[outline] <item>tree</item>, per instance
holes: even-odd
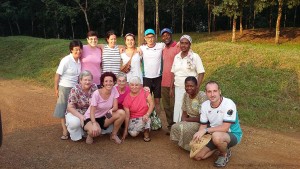
[[[87,26],[87,30],[89,31],[91,30],[90,27],[89,21],[87,13],[88,7],[88,0],[84,0],[83,4],[82,2],[81,4],[81,0],[74,0],[74,3],[75,1],[78,5],[81,11],[83,12]]]
[[[155,7],[156,11],[155,19],[156,31],[156,37],[157,39],[157,35],[159,32],[159,8],[158,10],[159,6],[159,0],[155,0],[155,5],[156,9]]]
[[[144,41],[144,37],[143,39],[144,35],[144,0],[138,0],[138,43],[139,47]]]

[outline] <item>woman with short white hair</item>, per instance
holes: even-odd
[[[86,112],[90,105],[90,100],[94,91],[98,89],[96,84],[94,83],[93,82],[93,76],[90,71],[86,70],[85,70],[80,73],[79,78],[79,82],[76,86],[71,89],[68,101],[67,114],[65,115],[66,119],[66,123],[67,129],[70,134],[71,140],[76,141],[80,140],[84,134],[83,128],[82,127],[85,119],[84,117],[84,113]]]
[[[147,142],[151,141],[150,136],[150,129],[151,121],[149,116],[153,110],[154,106],[154,103],[150,93],[144,90],[143,89],[141,85],[141,80],[139,77],[133,76],[129,81],[130,92],[125,98],[123,104],[126,116],[125,121],[125,131],[127,131],[131,136],[135,137],[141,132],[143,132],[144,137],[144,141]],[[125,132],[126,134],[124,138],[122,139],[124,140],[127,134],[127,132]]]

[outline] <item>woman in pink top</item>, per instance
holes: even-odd
[[[130,93],[130,89],[127,83],[127,81],[126,74],[121,72],[117,75],[117,85],[116,87],[119,93],[118,102],[118,107],[119,109],[123,109],[123,102],[128,93]]]
[[[125,114],[124,110],[118,108],[118,103],[117,99],[119,96],[118,90],[114,87],[116,80],[116,76],[111,72],[107,72],[101,75],[101,81],[102,87],[93,93],[89,109],[85,112],[84,130],[86,130],[88,134],[86,141],[87,144],[93,144],[93,137],[99,136],[101,132],[101,129],[106,129],[110,124],[114,125],[112,133],[110,138],[116,143],[120,145],[121,141],[117,135],[119,129],[125,118]]]
[[[87,34],[87,39],[88,45],[84,45],[83,47],[83,51],[81,59],[81,63],[82,67],[81,66],[81,71],[87,70],[91,72],[94,78],[93,77],[93,81],[100,89],[100,83],[101,69],[102,53],[101,49],[97,47],[98,43],[98,36],[97,32],[93,31],[89,31]]]
[[[139,77],[134,76],[130,79],[129,83],[130,89],[130,93],[126,96],[124,101],[123,104],[126,115],[125,124],[125,131],[129,131],[128,132],[131,136],[135,137],[141,132],[143,132],[144,136],[144,141],[147,142],[151,141],[150,137],[150,125],[151,121],[149,117],[154,107],[154,103],[151,96],[148,92],[144,91],[141,85],[141,81]],[[123,139],[124,140],[127,135],[127,132],[124,132],[122,140]]]

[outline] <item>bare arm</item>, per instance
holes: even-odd
[[[171,78],[170,91],[170,97],[174,97],[174,88],[175,90],[174,81],[174,75],[175,77],[174,73],[172,73]]]
[[[115,97],[113,101],[113,106],[111,110],[113,111],[111,112],[114,112],[118,110],[118,101]]]
[[[191,122],[199,122],[200,117],[199,116],[195,117],[189,117],[186,111],[183,111],[182,114],[182,121]]]
[[[59,93],[59,89],[58,91],[59,84],[59,80],[61,75],[60,75],[56,73],[54,79],[54,83],[55,95],[58,99]]]
[[[130,112],[128,108],[124,107],[125,112],[125,116],[124,125],[125,125],[124,128],[124,132],[122,138],[123,142],[128,134],[128,128],[129,124]]]
[[[199,73],[197,78],[198,84],[198,88],[199,90],[202,83],[204,77],[204,73],[200,73],[200,75]]]

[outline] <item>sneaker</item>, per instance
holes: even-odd
[[[219,167],[225,167],[227,163],[228,163],[230,158],[232,154],[231,155],[231,150],[229,149],[227,149],[227,153],[226,156],[219,155],[218,159],[215,161],[214,166]]]

